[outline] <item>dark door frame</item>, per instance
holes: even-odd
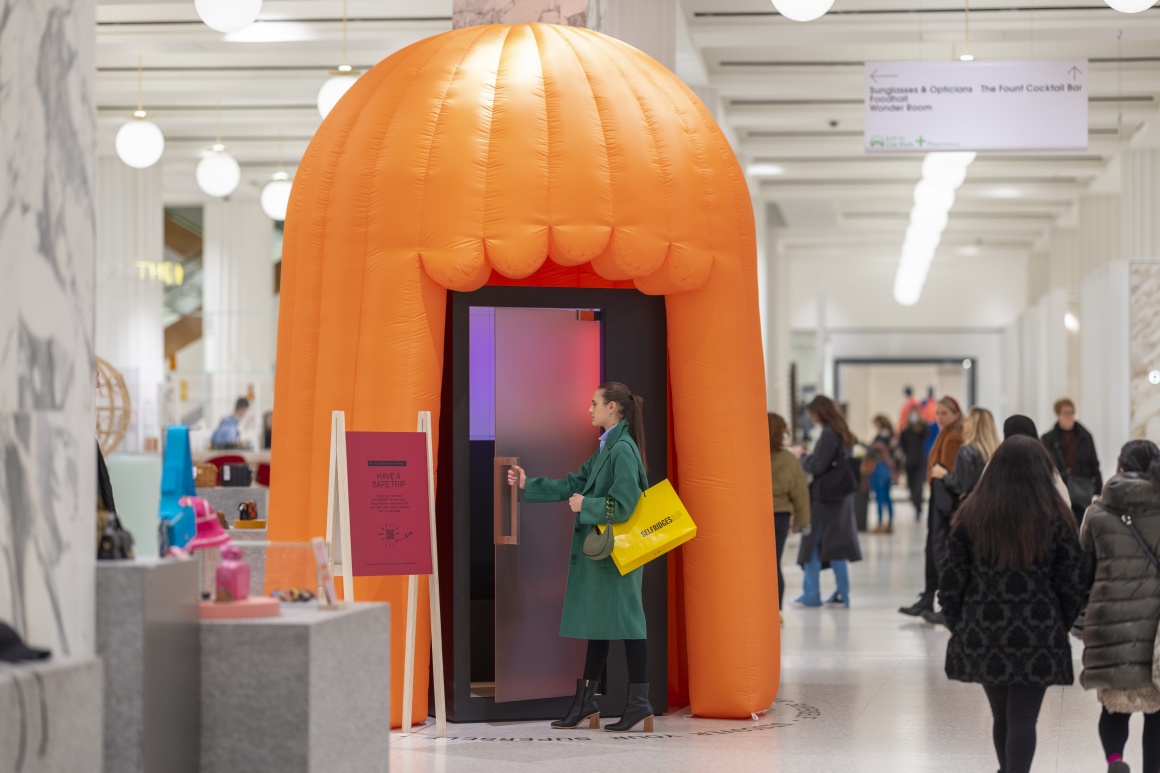
[[[964,411],[976,404],[977,388],[977,358],[969,356],[954,357],[876,358],[851,358],[835,359],[833,372],[835,399],[839,401],[841,394],[840,370],[842,365],[852,365],[869,366],[882,365],[886,366],[895,365],[918,365],[957,366],[961,367],[967,362],[971,363],[970,368],[963,368],[969,371],[968,376],[968,392]]]
[[[449,292],[438,463],[437,522],[440,535],[439,560],[446,577],[441,588],[448,719],[453,722],[540,720],[564,716],[572,697],[500,703],[471,695],[471,560],[469,366],[469,308],[474,307],[564,308],[600,311],[603,379],[626,381],[636,394],[644,394],[650,485],[667,478],[668,406],[667,333],[663,297],[648,296],[634,290],[489,286],[470,293]],[[667,710],[667,634],[667,561],[654,561],[645,567],[643,595],[648,626],[650,699],[658,714]],[[607,672],[607,694],[599,698],[602,715],[617,716],[623,710],[627,689],[627,671],[621,646],[613,644]],[[583,663],[576,663],[576,676],[580,677]]]

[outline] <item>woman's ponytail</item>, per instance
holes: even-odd
[[[1155,487],[1160,488],[1160,459],[1151,463],[1147,471],[1147,476]]]
[[[624,418],[628,423],[628,430],[639,450],[642,464],[647,472],[647,461],[643,412],[644,408],[644,400],[641,396],[632,394],[627,386],[619,382],[608,382],[600,386],[600,390],[605,402],[616,402],[620,407]]]
[[[643,415],[644,407],[644,398],[638,395],[633,395],[631,399],[632,411],[633,415],[630,421],[630,431],[640,453],[642,465],[646,471],[648,470],[645,444],[644,419]]]

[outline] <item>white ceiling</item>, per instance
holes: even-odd
[[[781,244],[796,253],[817,256],[848,254],[852,250],[898,254],[920,168],[920,157],[863,155],[862,67],[865,61],[951,58],[964,49],[963,0],[837,0],[832,12],[818,21],[802,25],[777,16],[768,0],[673,0],[681,5],[677,70],[691,85],[715,89],[722,101],[724,122],[744,163],[769,162],[785,169],[781,176],[752,178],[754,195],[775,205],[774,218],[783,221]],[[137,55],[145,59],[145,107],[168,136],[164,159],[166,199],[174,204],[199,200],[192,173],[200,153],[214,141],[216,104],[221,103],[223,139],[242,164],[246,190],[257,191],[278,167],[280,135],[291,172],[319,123],[314,97],[342,55],[342,0],[266,0],[257,32],[301,37],[287,42],[233,42],[199,23],[191,0],[98,0],[98,101],[101,152],[111,153],[115,131],[136,105]],[[1119,190],[1114,157],[1132,143],[1159,143],[1160,126],[1160,8],[1130,16],[1110,10],[1099,0],[974,0],[971,16],[971,52],[979,59],[1090,58],[1090,148],[1081,154],[981,154],[959,193],[944,240],[947,250],[972,243],[1001,255],[1032,248],[1061,219],[1072,215],[1078,198],[1086,192]],[[349,63],[363,70],[410,43],[451,28],[451,0],[349,0]]]

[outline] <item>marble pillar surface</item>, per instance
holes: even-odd
[[[588,0],[454,0],[452,15],[454,28],[488,24],[514,24],[536,22],[559,24],[582,27],[586,25],[587,18]]]
[[[1160,384],[1152,384],[1149,375],[1154,372],[1160,373],[1160,261],[1138,261],[1130,264],[1131,312],[1131,370],[1130,383],[1131,405],[1131,439],[1160,440]]]
[[[64,656],[89,657],[94,651],[95,473],[94,373],[93,362],[95,115],[93,92],[95,73],[95,0],[0,0],[0,619],[8,621],[30,641]]]

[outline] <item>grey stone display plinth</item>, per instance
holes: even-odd
[[[231,524],[238,516],[239,505],[244,501],[250,500],[254,501],[257,507],[257,518],[266,520],[268,511],[268,498],[269,488],[262,486],[240,487],[220,487],[196,488],[197,496],[203,498],[216,510],[225,514],[227,521]]]
[[[36,663],[14,664],[0,663],[0,773],[69,773],[101,770],[102,716],[102,671],[100,659],[90,658],[82,660],[49,660]]]
[[[194,773],[199,769],[200,663],[200,634],[198,612],[198,562],[148,558],[131,561],[102,561],[97,563],[97,651],[105,663],[104,770],[111,773]]]
[[[388,769],[389,737],[390,612],[387,604],[349,604],[337,611],[320,610],[314,605],[283,604],[280,618],[235,621],[203,621],[201,625],[202,689],[202,727],[201,768],[204,773],[380,773]]]

